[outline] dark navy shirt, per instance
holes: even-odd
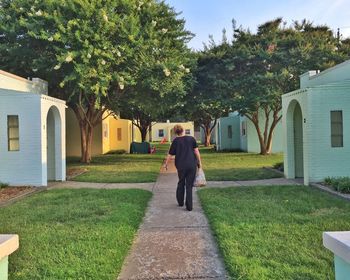
[[[194,149],[198,147],[197,143],[194,137],[190,136],[181,136],[175,138],[172,143],[169,150],[169,154],[174,155],[175,155],[175,165],[178,170],[181,170],[191,168],[195,168],[197,164],[197,160],[195,155],[194,153]]]

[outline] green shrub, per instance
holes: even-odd
[[[283,172],[284,170],[284,163],[283,162],[279,162],[275,164],[274,163],[273,168]]]
[[[5,188],[9,186],[9,184],[7,183],[0,182],[0,189]]]
[[[344,193],[350,193],[350,177],[326,177],[324,181],[325,184],[332,187],[333,188],[337,191]]]

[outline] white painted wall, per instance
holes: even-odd
[[[41,140],[42,146],[41,144],[42,179],[42,183],[45,184],[48,179],[51,180],[51,178],[48,178],[47,169],[47,160],[48,162],[47,153],[47,128],[48,130],[47,118],[50,107],[53,111],[55,128],[55,140],[53,141],[55,145],[55,176],[54,180],[59,181],[66,181],[66,138],[65,134],[66,128],[66,123],[65,116],[66,106],[64,101],[58,99],[43,95],[41,95],[41,125],[42,129]]]
[[[25,79],[7,72],[0,70],[0,88],[18,91],[23,92],[39,94],[43,94],[47,95],[48,93],[48,84],[47,82],[43,80],[38,78],[34,78],[31,80]]]
[[[26,93],[0,89],[0,181],[6,183],[13,185],[43,185],[41,163],[41,138],[40,95],[27,94]],[[7,115],[19,115],[19,135],[20,151],[8,151]]]
[[[65,147],[65,102],[42,94],[26,92],[28,84],[27,80],[2,71],[0,73],[0,176],[0,182],[7,183],[14,186],[21,186],[25,185],[36,186],[47,186],[47,117],[49,109],[54,106],[56,114],[55,119],[58,118],[61,122],[55,122],[57,134],[55,132],[55,162],[54,166],[55,172],[55,180],[64,181],[66,176]],[[8,151],[7,115],[19,115],[19,151]],[[20,90],[14,90],[11,88],[17,88]],[[6,88],[7,84],[10,89]],[[32,86],[31,90],[35,90]]]

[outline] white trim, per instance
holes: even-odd
[[[325,247],[331,251],[336,255],[340,257],[347,262],[350,263],[350,231],[339,231],[337,232],[323,232],[323,243],[324,247]]]

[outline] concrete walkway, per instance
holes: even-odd
[[[139,231],[131,251],[124,264],[120,275],[118,279],[122,280],[133,279],[145,280],[150,279],[154,280],[159,279],[228,279],[224,266],[208,225],[208,222],[203,212],[198,200],[195,188],[194,191],[194,202],[193,211],[189,212],[183,207],[179,207],[176,202],[175,193],[177,182],[177,174],[172,161],[167,172],[161,172],[153,189],[153,197],[150,203],[143,223]]]
[[[63,182],[50,182],[47,189],[59,189],[63,188],[76,189],[84,188],[103,189],[142,189],[154,192],[157,183],[153,182],[147,183],[100,183],[86,182],[68,181]],[[244,181],[207,181],[207,187],[227,187],[252,186],[275,185],[290,185],[303,184],[301,179],[294,180],[282,178],[275,178],[271,179],[256,180]],[[172,185],[171,188],[175,188]]]

